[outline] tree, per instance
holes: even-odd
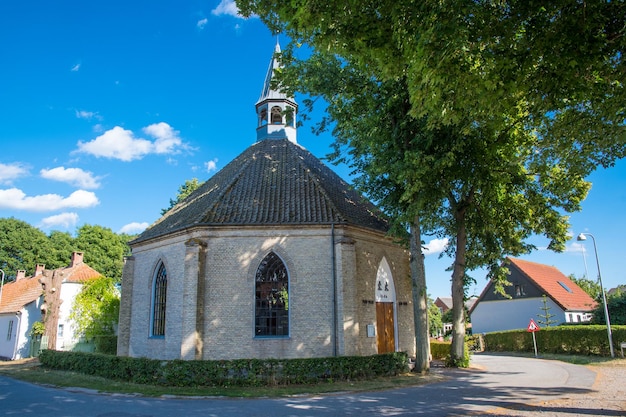
[[[170,199],[169,207],[161,210],[161,215],[164,215],[166,213],[177,204],[182,201],[194,191],[201,185],[197,178],[193,178],[190,180],[186,180],[184,184],[179,187],[177,195],[175,199]]]
[[[465,125],[489,123],[496,130],[501,130],[510,124],[508,118],[519,113],[528,114],[528,121],[547,128],[551,126],[591,138],[595,134],[587,128],[601,120],[605,136],[596,140],[608,144],[623,135],[624,107],[626,92],[623,87],[626,5],[622,2],[606,1],[588,2],[519,0],[470,2],[458,0],[446,1],[428,0],[417,2],[410,0],[343,2],[312,0],[305,2],[285,2],[278,0],[236,0],[244,16],[256,13],[274,31],[283,31],[295,42],[352,59],[383,81],[406,75],[412,116],[427,116],[434,125]]]
[[[428,299],[428,313],[429,333],[431,337],[435,337],[442,334],[443,328],[442,314],[441,311],[430,297]]]
[[[556,315],[550,313],[551,308],[548,303],[547,296],[544,294],[542,297],[542,304],[539,308],[543,312],[537,316],[542,318],[542,320],[538,320],[538,323],[548,327],[553,324],[557,324],[557,322],[550,319]]]
[[[46,264],[47,269],[54,269],[67,266],[73,252],[75,251],[74,246],[74,238],[67,232],[53,231],[47,236],[52,246],[52,251],[50,255],[54,260],[54,263]]]
[[[576,284],[586,293],[595,300],[600,300],[601,292],[601,288],[598,282],[587,278],[576,278],[573,274],[568,277]]]
[[[83,225],[77,231],[77,235],[75,241],[75,246],[85,253],[85,262],[98,272],[119,282],[121,280],[123,265],[123,257],[129,253],[129,248],[127,244],[128,236],[115,234],[111,229],[96,225]]]
[[[624,5],[594,4],[587,16],[586,6],[554,1],[546,6],[533,2],[469,3],[393,1],[353,3],[310,1],[305,4],[262,0],[239,0],[243,14],[257,13],[271,28],[284,30],[295,44],[306,44],[314,50],[305,77],[317,78],[315,72],[352,76],[355,69],[359,79],[372,81],[357,97],[352,77],[305,81],[303,92],[323,96],[329,103],[329,121],[337,124],[333,132],[348,150],[352,165],[361,175],[360,185],[409,226],[412,241],[423,232],[451,239],[446,253],[454,258],[452,268],[453,326],[452,363],[464,361],[464,290],[469,279],[467,271],[482,266],[488,267],[497,290],[503,292],[507,270],[501,263],[505,256],[526,253],[535,248],[525,240],[533,234],[546,235],[551,249],[562,250],[567,236],[567,213],[578,210],[590,186],[584,179],[597,165],[610,166],[626,153],[624,138],[624,91],[621,85]],[[412,260],[420,259],[419,242],[411,247]],[[584,35],[573,43],[571,33],[578,30]],[[362,96],[370,96],[370,107],[363,107]],[[414,284],[414,300],[424,295]],[[578,29],[580,17],[585,17],[586,26]],[[386,129],[393,131],[391,144]]]
[[[69,317],[73,321],[76,333],[90,339],[105,336],[111,336],[115,334],[115,328],[118,322],[120,303],[119,293],[115,286],[116,282],[112,279],[104,277],[100,277],[86,282],[79,293],[76,297]]]
[[[614,294],[607,297],[607,306],[611,325],[626,325],[626,292],[619,291]],[[593,317],[592,319],[592,323],[597,324],[606,324],[603,302],[601,300],[592,312]]]
[[[23,221],[12,218],[2,218],[0,221],[0,269],[4,270],[7,277],[14,277],[17,270],[23,270],[34,272],[36,264],[47,264],[55,265],[52,247],[48,237],[40,230]]]

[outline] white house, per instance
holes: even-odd
[[[545,320],[545,308],[549,308],[550,320],[556,324],[585,322],[591,320],[591,312],[597,304],[593,299],[572,281],[555,267],[513,258],[507,258],[507,266],[510,272],[508,280],[513,285],[506,287],[506,292],[510,298],[494,293],[493,283],[489,282],[470,311],[472,326],[474,334],[527,328],[531,318],[538,323]],[[546,295],[547,305],[544,307],[543,295]]]
[[[45,326],[45,339],[48,345],[41,347],[59,350],[73,350],[79,340],[79,335],[75,334],[70,315],[74,301],[84,282],[102,275],[83,262],[83,252],[72,252],[70,266],[48,271],[43,264],[36,265],[34,275],[27,278],[23,270],[17,272],[15,281],[7,283],[3,286],[0,302],[0,358],[12,360],[28,357],[35,352],[31,352],[31,332],[34,322],[43,322]]]
[[[31,348],[31,338],[30,333],[34,322],[41,320],[41,306],[43,302],[42,289],[37,276],[26,277],[24,269],[17,272],[15,281],[6,283],[2,288],[0,302],[0,359],[13,360],[29,357]],[[40,274],[42,270],[36,270]]]

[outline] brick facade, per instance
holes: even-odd
[[[380,233],[354,227],[308,226],[304,228],[288,227],[222,227],[202,228],[141,243],[133,247],[133,256],[127,259],[124,270],[119,331],[118,354],[165,359],[295,358],[343,355],[367,355],[377,353],[376,337],[367,337],[367,324],[376,324],[375,289],[378,268],[384,257],[390,267],[397,296],[395,310],[397,350],[415,355],[413,312],[408,253]],[[289,337],[255,338],[254,329],[255,274],[260,262],[272,250],[286,265],[289,275]],[[168,277],[165,337],[150,337],[152,292],[154,275],[161,261],[166,266]]]

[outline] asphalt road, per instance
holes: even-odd
[[[0,376],[0,416],[26,416],[67,417],[71,416],[124,417],[267,416],[275,417],[288,416],[301,417],[314,416],[439,416],[480,415],[501,408],[527,408],[539,402],[591,392],[596,376],[594,372],[585,367],[540,359],[481,354],[472,356],[473,370],[432,370],[452,377],[447,381],[428,385],[387,391],[364,393],[349,393],[274,399],[170,398],[148,398],[131,396],[101,394],[38,386]]]

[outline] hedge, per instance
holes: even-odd
[[[609,356],[610,352],[606,325],[562,325],[564,326],[546,327],[540,329],[535,335],[538,352],[545,353],[572,354],[586,355]],[[514,331],[493,332],[484,335],[485,350],[500,352],[534,352],[532,333],[525,330],[512,330]],[[626,325],[621,325],[611,326],[613,343],[616,353],[619,353],[620,342],[626,342]]]
[[[94,353],[43,350],[39,357],[42,366],[51,369],[70,371],[134,383],[181,387],[200,386],[264,386],[318,383],[322,382],[355,380],[383,376],[397,375],[408,371],[408,357],[406,353],[400,352],[361,357],[354,356],[296,359],[247,359],[212,361],[159,360],[153,359],[124,357]]]

